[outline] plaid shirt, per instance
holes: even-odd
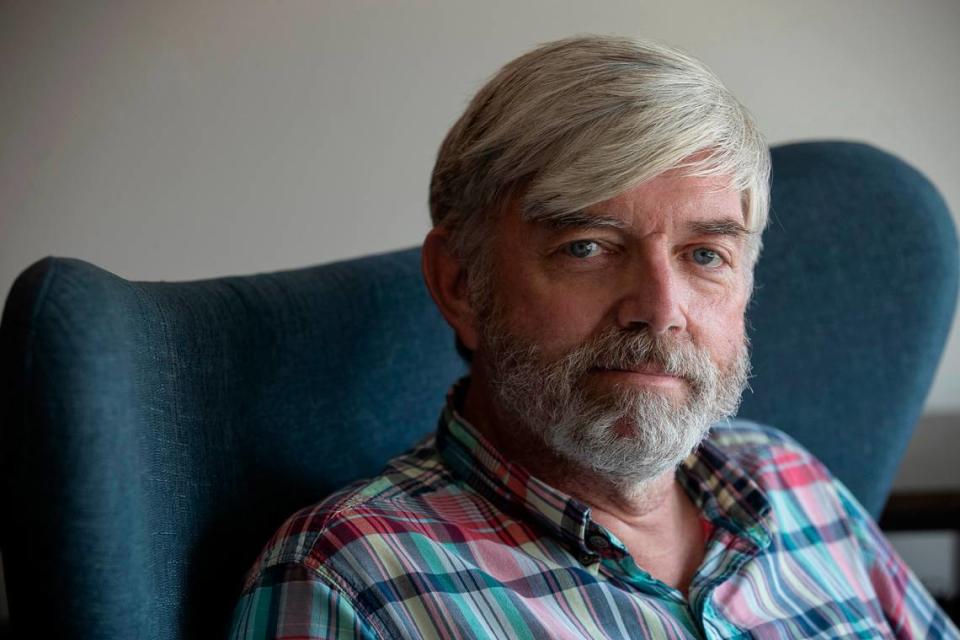
[[[715,428],[708,440],[679,467],[676,477],[712,527],[705,555],[686,596],[645,573],[615,536],[591,519],[589,507],[547,485],[506,461],[447,403],[437,433],[410,452],[391,461],[380,477],[352,485],[291,517],[273,537],[251,571],[234,616],[231,638],[738,638],[959,638],[960,634],[902,562],[852,495],[811,455],[783,433],[743,421]]]

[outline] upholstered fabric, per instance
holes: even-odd
[[[798,438],[848,485],[872,514],[879,515],[903,452],[922,409],[950,327],[956,302],[958,262],[956,230],[946,205],[931,183],[904,162],[872,147],[848,143],[805,143],[773,148],[773,179],[771,221],[764,235],[764,250],[756,271],[756,289],[748,316],[754,348],[754,376],[739,415],[777,426]]]
[[[283,518],[350,480],[377,472],[385,460],[434,429],[447,387],[464,369],[454,351],[452,335],[429,300],[419,275],[419,252],[414,249],[333,264],[270,274],[176,283],[129,282],[78,259],[46,258],[24,271],[11,290],[0,327],[0,406],[4,515],[0,529],[13,626],[47,637],[159,639],[220,636],[239,592],[243,573]],[[740,415],[783,428],[813,450],[876,515],[929,387],[952,317],[957,285],[957,239],[946,207],[929,182],[904,163],[869,146],[843,143],[812,143],[775,148],[773,210],[750,314],[756,374]]]
[[[449,332],[420,283],[418,251],[413,251],[282,273],[174,284],[128,282],[84,262],[49,258],[28,269],[11,294],[3,327],[4,363],[14,392],[4,400],[5,505],[3,551],[8,577],[12,623],[50,623],[51,638],[142,638],[215,637],[239,594],[242,576],[270,534],[289,514],[355,477],[372,474],[390,457],[433,429],[449,383],[462,373]]]

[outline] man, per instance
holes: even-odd
[[[769,162],[767,147],[748,113],[702,64],[672,49],[610,37],[581,37],[547,44],[506,65],[476,96],[441,146],[431,185],[432,229],[423,246],[424,279],[471,365],[469,377],[452,388],[436,435],[391,463],[380,477],[353,485],[292,517],[274,536],[250,574],[234,620],[233,637],[656,638],[959,637],[954,628],[894,553],[855,499],[808,453],[782,433],[747,423],[716,424],[735,412],[750,369],[743,321],[767,213]]]

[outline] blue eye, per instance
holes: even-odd
[[[600,246],[596,241],[588,240],[579,240],[570,243],[567,245],[566,250],[568,254],[576,258],[582,259],[592,257],[600,252]]]
[[[717,267],[723,265],[723,258],[716,252],[707,248],[702,247],[694,250],[693,253],[693,259],[696,264],[707,267]]]

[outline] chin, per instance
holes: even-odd
[[[547,433],[547,444],[564,457],[609,479],[619,478],[630,483],[655,477],[676,466],[696,448],[709,430],[711,412],[677,399],[659,390],[621,388],[618,392],[606,391],[602,397],[581,396],[584,403],[560,416]]]

